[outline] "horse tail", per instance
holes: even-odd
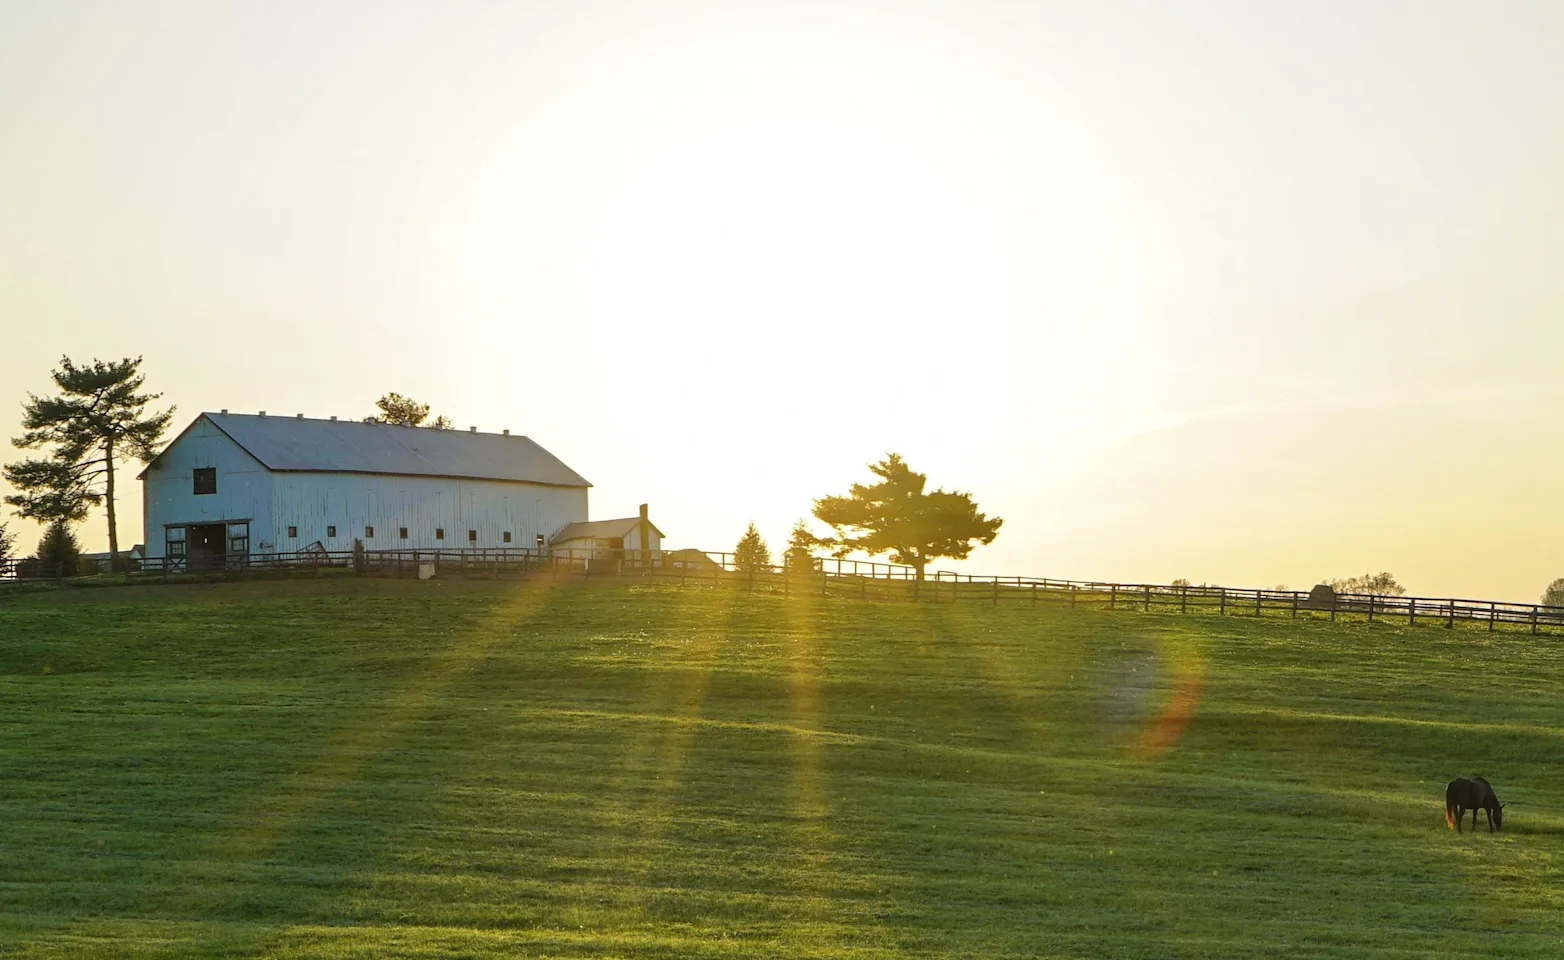
[[[1446,811],[1446,817],[1447,827],[1452,830],[1456,828],[1452,807],[1447,802]]]

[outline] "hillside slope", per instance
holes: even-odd
[[[1213,617],[898,604],[735,595],[706,588],[556,588],[541,584],[357,582],[228,584],[72,591],[0,598],[0,952],[42,957],[227,956],[891,957],[1559,956],[1564,953],[1564,815],[1559,812],[1564,646],[1522,635]],[[1443,824],[1443,782],[1484,773],[1515,806],[1502,833],[1451,834]]]

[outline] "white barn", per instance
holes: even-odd
[[[201,413],[142,473],[146,558],[194,568],[221,566],[236,556],[298,552],[319,544],[328,551],[350,551],[357,539],[369,550],[408,549],[540,548],[569,524],[587,521],[589,482],[528,437],[345,421],[224,413]]]

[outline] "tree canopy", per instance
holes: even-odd
[[[1564,578],[1557,578],[1547,587],[1540,601],[1543,605],[1550,606],[1564,607]]]
[[[835,556],[844,557],[859,550],[872,556],[888,552],[894,562],[913,566],[920,581],[930,560],[942,557],[963,560],[977,544],[991,544],[1003,522],[999,517],[990,518],[979,511],[970,494],[939,489],[925,493],[927,477],[910,469],[899,454],[889,453],[885,459],[867,467],[880,481],[869,484],[853,484],[847,496],[828,496],[815,501],[813,516],[834,529],[836,536],[818,539],[820,544],[832,547]]]
[[[43,398],[30,394],[24,406],[24,435],[12,441],[19,449],[47,449],[47,455],[7,465],[3,475],[20,492],[5,499],[21,516],[47,523],[73,523],[84,519],[92,506],[106,503],[110,552],[116,566],[119,558],[115,498],[115,464],[129,457],[146,464],[157,454],[157,446],[172,417],[173,409],[148,413],[147,406],[162,395],[141,393],[145,378],[139,372],[142,357],[79,365],[63,356],[59,367],[51,376],[61,394]]]
[[[395,392],[389,392],[375,402],[379,412],[365,418],[365,422],[374,422],[413,427],[421,426],[439,429],[451,429],[452,421],[444,416],[438,416],[432,421],[426,423],[430,413],[430,404],[421,403]]]
[[[1393,575],[1387,572],[1383,572],[1376,574],[1365,574],[1358,576],[1327,581],[1336,593],[1366,595],[1379,597],[1405,595],[1406,589],[1398,583]]]

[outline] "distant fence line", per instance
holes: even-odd
[[[913,567],[872,561],[811,557],[807,565],[743,567],[732,553],[691,550],[649,550],[494,548],[463,550],[448,549],[312,551],[227,556],[204,564],[197,557],[145,559],[134,569],[111,577],[129,582],[203,576],[243,576],[250,573],[309,574],[352,573],[414,577],[427,564],[442,577],[623,579],[732,584],[749,591],[927,602],[1052,605],[1154,612],[1208,612],[1262,616],[1321,616],[1436,624],[1453,629],[1457,624],[1483,626],[1490,631],[1520,625],[1535,634],[1564,631],[1564,607],[1470,599],[1337,594],[1328,602],[1312,602],[1308,591],[1086,581],[932,571],[920,582]],[[0,584],[66,581],[58,567],[30,559],[0,561]]]

